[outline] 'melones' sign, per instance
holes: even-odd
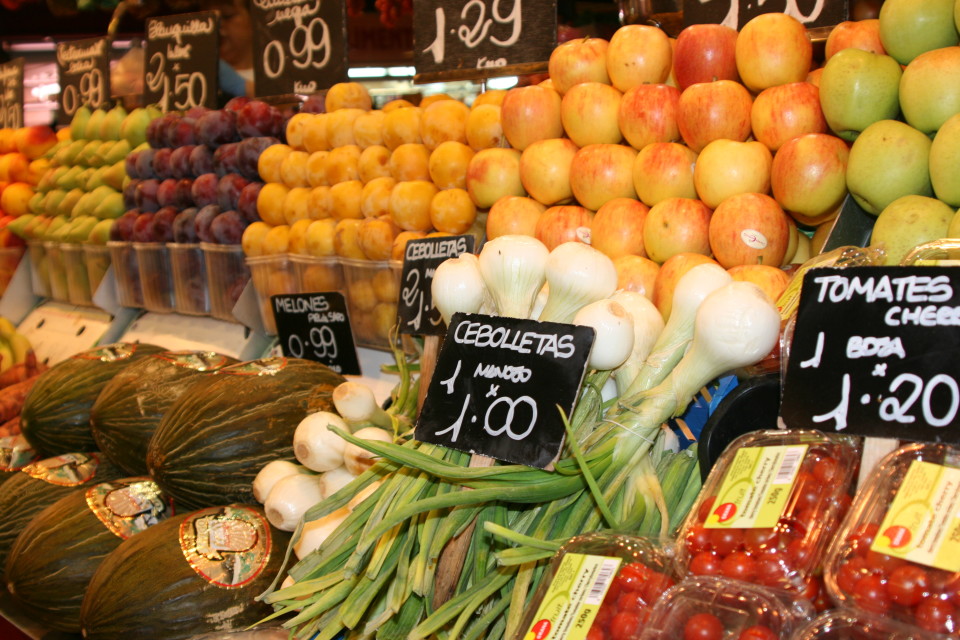
[[[811,269],[804,278],[784,387],[781,415],[787,426],[870,436],[960,443],[960,271],[953,267],[864,267]]]

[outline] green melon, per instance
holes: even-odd
[[[148,446],[147,463],[150,474],[165,492],[172,496],[179,508],[194,509],[226,503],[253,504],[252,482],[259,470],[268,462],[278,459],[293,459],[293,433],[300,421],[307,415],[316,411],[333,411],[332,392],[344,379],[324,365],[306,360],[277,357],[245,362],[222,369],[217,375],[203,378],[176,401],[160,422]]]
[[[90,581],[81,611],[81,627],[84,640],[150,639],[179,640],[214,631],[225,632],[243,629],[272,613],[272,607],[255,600],[275,579],[281,566],[290,535],[271,528],[260,507],[235,506],[212,507],[173,517],[123,542],[103,560]]]
[[[90,410],[99,393],[111,378],[126,367],[151,354],[164,351],[160,346],[144,344],[118,343],[85,351],[59,363],[41,374],[25,399],[21,414],[21,429],[23,434],[40,455],[46,457],[78,451],[96,450],[97,446],[90,429]]]
[[[29,465],[0,485],[0,567],[4,566],[10,549],[19,534],[34,517],[44,509],[64,497],[85,489],[94,484],[119,478],[124,475],[120,469],[96,453],[75,453],[46,459]]]
[[[106,384],[93,405],[90,415],[90,426],[99,450],[130,475],[144,475],[148,473],[146,462],[147,448],[152,435],[164,414],[187,389],[205,374],[217,372],[224,367],[238,363],[234,358],[211,352],[189,351],[169,351],[151,355],[132,364],[118,373]]]
[[[80,633],[80,610],[88,584],[102,560],[126,539],[131,539],[171,515],[171,506],[153,481],[141,477],[121,479],[97,484],[64,497],[43,510],[22,530],[10,550],[5,569],[5,580],[9,593],[21,612],[31,619],[41,621],[45,627],[69,633]]]

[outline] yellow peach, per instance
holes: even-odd
[[[329,114],[324,113],[320,114],[313,114],[311,118],[304,123],[301,136],[304,150],[310,153],[321,151],[330,150],[330,145],[327,136],[327,130],[326,121]]]
[[[384,119],[382,133],[384,146],[391,150],[405,143],[421,143],[420,125],[422,110],[418,107],[407,107],[392,110],[387,112]]]
[[[334,243],[334,235],[336,226],[338,221],[332,218],[326,218],[312,221],[306,233],[306,248],[309,255],[318,257],[335,256]]]
[[[385,117],[385,113],[380,110],[372,110],[363,113],[353,121],[353,135],[356,143],[361,149],[365,149],[371,146],[383,144],[383,121]]]
[[[311,186],[308,179],[307,164],[310,155],[303,151],[294,150],[287,154],[281,163],[280,168],[281,181],[290,188]]]
[[[247,257],[254,257],[263,255],[263,245],[265,237],[272,227],[263,221],[255,221],[246,227],[242,235],[241,242],[241,246],[244,253]]]
[[[477,209],[466,190],[461,188],[453,188],[437,192],[431,201],[430,210],[430,220],[433,227],[439,231],[456,235],[464,233],[472,226],[477,216]]]
[[[367,259],[380,261],[389,259],[394,239],[402,230],[387,216],[372,218],[365,218],[360,225],[358,235],[358,242]]]
[[[297,220],[309,219],[309,213],[308,206],[311,189],[304,187],[296,187],[289,190],[283,202],[282,209],[285,223],[292,226]]]
[[[366,111],[356,108],[343,108],[327,114],[327,140],[331,150],[343,146],[356,144],[354,133],[354,122]]]
[[[424,109],[434,103],[446,100],[456,100],[448,94],[444,93],[438,93],[425,96],[421,99],[419,104],[420,108]]]
[[[308,157],[306,165],[306,175],[308,184],[313,187],[324,186],[328,186],[325,161],[329,152],[325,150],[312,152]]]
[[[432,224],[430,220],[430,204],[438,189],[432,182],[421,180],[398,182],[391,191],[389,207],[391,216],[396,224],[404,230],[421,231],[428,231],[432,229]]]
[[[333,148],[328,154],[324,161],[325,174],[328,182],[331,186],[339,182],[359,179],[358,163],[361,151],[357,145],[347,145]]]
[[[285,144],[277,144],[267,147],[260,155],[257,162],[258,172],[262,180],[269,183],[278,183],[282,182],[280,170],[283,159],[289,154],[293,152],[292,148]]]
[[[314,221],[307,218],[297,220],[297,221],[290,225],[289,236],[288,253],[307,255],[306,244],[306,233],[309,227]]]
[[[261,219],[268,224],[272,226],[280,225],[285,223],[283,209],[283,205],[287,195],[289,192],[289,188],[279,182],[269,182],[261,188],[257,198],[257,209]]]
[[[344,258],[367,259],[359,244],[359,231],[362,220],[353,218],[337,220],[334,232],[334,250],[337,255]]]
[[[393,99],[384,104],[381,108],[382,111],[387,112],[397,109],[402,108],[411,107],[416,106],[408,100],[400,98],[396,98],[398,99]]]
[[[474,100],[472,104],[472,108],[476,108],[485,105],[489,105],[500,106],[502,103],[507,91],[503,89],[489,89],[479,94]]]
[[[292,116],[287,123],[285,132],[287,144],[296,150],[305,150],[303,139],[304,130],[306,123],[312,120],[314,114],[306,113],[297,113]]]
[[[339,220],[350,218],[360,219],[364,217],[361,212],[360,205],[361,195],[363,188],[363,184],[358,180],[351,180],[340,182],[330,187],[329,198],[331,216]]]
[[[324,185],[312,188],[308,201],[308,217],[313,220],[318,220],[331,217],[330,193],[331,187]]]
[[[372,100],[370,95],[365,86],[356,82],[341,82],[335,84],[328,89],[325,98],[325,109],[328,113],[346,108],[357,108],[365,110],[371,109],[372,105]]]
[[[284,224],[274,226],[266,233],[262,243],[262,250],[265,255],[274,255],[286,253],[289,246],[289,226]]]
[[[430,155],[428,165],[429,176],[439,189],[460,188],[466,188],[466,174],[469,163],[475,152],[468,146],[458,141],[446,141],[439,145]]]
[[[411,240],[422,239],[428,234],[424,231],[405,231],[398,234],[394,241],[391,252],[391,260],[402,261],[405,256],[406,244]]]
[[[360,206],[361,212],[364,217],[377,217],[389,214],[389,204],[391,192],[397,181],[390,176],[383,176],[374,179],[365,184],[361,193]]]
[[[421,143],[406,143],[398,146],[393,150],[388,164],[391,174],[397,181],[424,180],[430,180],[429,165],[430,151]]]
[[[362,151],[358,160],[358,172],[360,180],[365,183],[379,177],[390,176],[389,160],[392,152],[384,146],[380,145],[375,145],[368,147]]]
[[[420,126],[420,134],[424,145],[431,151],[443,142],[448,141],[466,142],[465,124],[470,111],[468,106],[457,100],[441,100],[433,103],[423,109]]]
[[[468,117],[465,126],[467,142],[472,149],[478,150],[503,146],[505,140],[501,124],[500,115],[500,105],[486,104],[473,107]]]

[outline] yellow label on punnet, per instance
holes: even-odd
[[[532,624],[523,640],[585,640],[606,594],[622,562],[621,558],[571,553],[567,553],[563,557],[542,601],[538,608]]]
[[[788,502],[799,469],[808,448],[806,444],[758,447],[745,447],[738,450],[723,479],[714,504],[704,524],[705,528],[770,528],[777,524]]]
[[[914,459],[885,515],[870,550],[952,572],[960,571],[960,469]]]

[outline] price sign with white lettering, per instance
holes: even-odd
[[[591,327],[473,314],[456,313],[453,317],[440,353],[416,427],[415,437],[420,440],[509,462],[547,469],[560,453],[565,434],[560,409],[569,416],[577,399],[595,334]]]
[[[23,114],[24,110],[23,82],[24,76],[24,58],[18,58],[0,65],[0,128],[21,128],[24,124]]]
[[[338,292],[274,295],[271,299],[280,346],[285,356],[313,360],[326,365],[337,373],[348,375],[362,375],[351,329],[344,295]]]
[[[464,253],[472,253],[476,239],[471,235],[463,235],[411,240],[406,244],[401,277],[401,288],[398,309],[398,320],[401,333],[413,335],[442,335],[444,331],[443,321],[438,310],[433,305],[431,288],[435,269],[448,258],[455,258]]]
[[[546,63],[556,45],[557,23],[556,0],[426,0],[414,3],[414,62],[417,72],[416,82],[429,82],[462,79],[472,79],[546,70]],[[543,68],[524,68],[536,64]]]
[[[311,94],[347,79],[347,36],[345,4],[343,0],[330,1],[312,0],[251,0],[250,4],[254,27],[254,72],[256,96],[272,96],[292,94]]]
[[[79,108],[85,105],[92,110],[102,107],[111,101],[109,59],[111,47],[108,39],[104,37],[63,42],[57,43],[56,58],[60,88],[58,121],[67,124]]]
[[[722,24],[738,30],[751,19],[763,13],[785,13],[797,19],[808,28],[833,26],[849,19],[848,0],[769,0],[757,2],[752,0],[683,0],[683,12],[684,25],[715,23]]]
[[[146,104],[158,104],[164,112],[173,110],[184,111],[196,106],[217,107],[219,45],[219,13],[212,11],[158,17],[146,21],[147,42],[145,47],[144,100]]]
[[[869,436],[960,443],[960,272],[954,267],[862,267],[814,269],[805,274],[789,357],[780,414],[790,428],[807,428]]]

